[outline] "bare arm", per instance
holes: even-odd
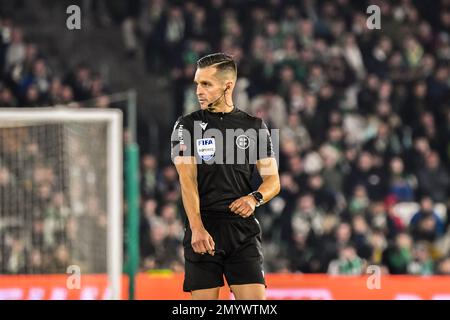
[[[208,253],[213,255],[215,245],[212,238],[205,228],[202,221],[200,213],[200,205],[197,181],[197,170],[195,157],[183,157],[177,156],[174,160],[175,166],[178,172],[181,189],[182,199],[192,233],[191,245],[196,253]]]
[[[257,161],[257,169],[263,180],[263,182],[257,190],[263,195],[264,203],[268,202],[277,195],[280,191],[280,181],[277,164],[275,158],[266,158]]]
[[[275,158],[265,158],[257,161],[257,169],[263,180],[262,184],[259,186],[258,190],[263,196],[264,203],[268,202],[280,192],[280,182],[277,165]],[[246,195],[236,200],[229,206],[231,211],[243,217],[247,217],[251,215],[254,211],[257,203],[253,196]]]

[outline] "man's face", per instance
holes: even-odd
[[[341,254],[341,259],[350,260],[352,260],[356,258],[356,252],[354,248],[352,247],[346,247],[342,249],[341,248],[340,256]]]
[[[439,167],[439,158],[437,154],[433,152],[426,157],[426,166],[431,169],[435,169]]]
[[[411,247],[411,239],[408,235],[404,234],[399,234],[397,237],[396,241],[397,245],[399,248],[403,248],[410,249]]]
[[[428,197],[424,197],[421,201],[421,207],[422,211],[431,212],[432,212],[433,208],[433,204],[432,199]]]
[[[366,171],[370,170],[372,166],[372,158],[370,154],[366,153],[362,153],[359,159],[358,165],[361,170]]]
[[[351,235],[351,229],[349,224],[345,223],[341,223],[337,228],[336,233],[336,237],[338,241],[347,241],[350,239]]]
[[[195,74],[194,81],[197,86],[196,92],[201,109],[206,109],[209,103],[213,103],[223,94],[226,87],[223,81],[216,76],[216,67],[207,67],[205,68],[198,68]]]

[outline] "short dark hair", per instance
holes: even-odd
[[[226,54],[222,53],[214,53],[205,56],[201,58],[197,61],[197,67],[199,68],[203,68],[211,66],[215,66],[216,67],[218,71],[231,71],[237,74],[237,69],[236,64],[232,57]]]

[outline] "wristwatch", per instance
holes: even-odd
[[[256,191],[252,192],[249,195],[253,196],[257,203],[256,202],[256,207],[258,207],[264,203],[263,196],[260,192]]]

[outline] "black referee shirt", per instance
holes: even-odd
[[[200,202],[201,215],[231,213],[228,207],[233,201],[252,192],[251,185],[251,180],[257,160],[274,156],[272,143],[269,131],[262,119],[250,115],[234,107],[232,111],[227,113],[215,113],[205,110],[199,110],[179,118],[175,124],[172,135],[172,149],[171,155],[173,160],[175,156],[195,156],[197,163],[197,179]]]

